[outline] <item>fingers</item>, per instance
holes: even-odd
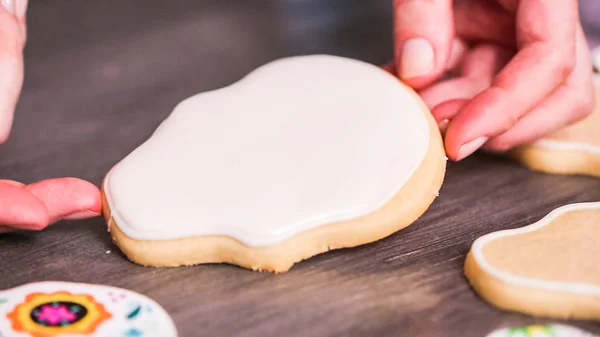
[[[18,182],[7,180],[0,180],[0,233],[17,229],[40,230],[53,223],[63,219],[80,219],[93,217],[101,215],[101,201],[100,192],[97,187],[88,182],[73,178],[63,178],[59,179],[51,179],[32,184],[26,186]]]
[[[472,153],[489,139],[504,133],[516,124],[518,120],[531,110],[559,86],[571,74],[575,64],[575,41],[577,22],[577,8],[575,0],[553,2],[552,6],[547,6],[542,0],[520,1],[517,16],[517,39],[519,52],[494,80],[491,87],[479,94],[457,114],[448,128],[445,139],[447,155],[454,160],[461,160]]]
[[[38,230],[47,226],[49,220],[45,205],[37,198],[22,187],[16,185],[11,183],[0,183],[0,225],[9,225],[12,227],[34,230]]]
[[[436,80],[445,70],[451,49],[454,33],[451,0],[394,0],[395,44],[396,48],[395,55],[397,73],[402,80],[414,88],[420,89]]]
[[[88,182],[73,178],[62,178],[43,181],[26,186],[25,189],[40,200],[45,206],[47,210],[49,221],[52,223],[62,219],[80,219],[99,216],[102,208],[100,192],[96,186]]]
[[[578,121],[590,114],[593,110],[595,105],[595,97],[593,79],[593,74],[591,70],[591,58],[586,40],[580,28],[577,34],[577,64],[575,70],[565,83],[561,86],[551,95],[516,123],[510,130],[487,143],[485,149],[497,151],[506,151],[518,145],[535,141],[549,133],[556,131],[564,126]]]
[[[25,38],[25,30],[24,17],[17,16],[17,12],[24,14],[26,3],[13,0],[2,0],[4,6],[0,6],[0,75],[0,113],[0,143],[5,142],[9,135],[13,120],[13,115],[21,89],[23,81],[23,49]]]
[[[461,72],[459,77],[437,83],[426,89],[418,92],[431,110],[437,122],[452,119],[461,108],[465,106],[465,103],[490,86],[494,77],[497,73],[510,59],[513,52],[507,49],[501,47],[490,45],[481,45],[466,53],[462,62]]]

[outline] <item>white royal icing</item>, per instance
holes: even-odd
[[[548,139],[543,139],[536,141],[536,145],[550,149],[554,150],[567,151],[575,150],[577,151],[581,151],[596,155],[600,154],[600,146],[593,145],[579,142],[569,141],[563,141]]]
[[[100,285],[79,283],[46,281],[27,284],[11,289],[0,291],[0,336],[15,337],[48,336],[83,337],[177,337],[178,333],[171,318],[161,306],[147,297],[128,290]]]
[[[519,276],[510,273],[496,268],[490,264],[484,256],[483,249],[486,244],[494,240],[506,237],[520,235],[530,232],[536,231],[546,226],[563,214],[571,211],[595,209],[600,209],[600,202],[594,202],[592,203],[583,203],[567,205],[556,209],[537,222],[522,228],[498,231],[483,236],[474,241],[472,248],[472,253],[479,266],[488,274],[503,281],[514,285],[531,287],[541,289],[555,291],[561,291],[579,294],[587,294],[595,296],[600,296],[600,287],[599,285],[582,282],[558,282]]]
[[[133,238],[143,240],[162,240],[204,235],[223,235],[232,237],[250,246],[270,245],[309,229],[334,222],[357,218],[379,209],[398,192],[418,168],[428,150],[429,128],[421,103],[396,78],[375,66],[361,61],[325,55],[283,58],[260,67],[238,82],[219,90],[199,94],[181,102],[149,139],[113,168],[106,182],[106,196],[114,219],[124,233]]]

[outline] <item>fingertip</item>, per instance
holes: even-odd
[[[88,217],[94,214],[100,215],[102,208],[101,196],[100,191],[95,185],[83,180],[75,178],[61,178],[46,180],[26,186],[26,188],[39,198],[46,205],[51,223],[67,217],[78,217],[77,213],[82,213]]]

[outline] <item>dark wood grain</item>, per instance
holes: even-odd
[[[499,311],[479,299],[462,276],[462,263],[475,237],[499,229],[525,226],[565,203],[600,200],[600,180],[583,177],[561,177],[534,173],[505,158],[478,155],[458,164],[450,164],[440,197],[417,223],[388,238],[366,246],[327,253],[296,265],[290,272],[282,275],[262,274],[227,265],[209,265],[172,269],[148,269],[131,263],[112,245],[102,219],[59,223],[42,232],[0,235],[0,290],[33,281],[54,280],[100,283],[134,290],[157,300],[171,313],[182,336],[423,336],[483,336],[495,328],[543,322],[558,322]],[[29,19],[30,37],[26,53],[26,79],[11,138],[0,150],[0,176],[27,182],[58,176],[76,176],[99,184],[108,169],[144,141],[180,100],[199,92],[229,84],[261,64],[282,56],[312,53],[327,53],[352,57],[379,64],[387,62],[392,54],[391,1],[359,0],[252,1],[242,0],[217,1],[81,0],[41,1],[32,1]],[[599,323],[565,322],[600,334]]]

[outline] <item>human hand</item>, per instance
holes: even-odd
[[[9,135],[12,126],[13,118],[13,114],[21,91],[23,80],[23,50],[26,39],[26,25],[25,16],[27,5],[27,0],[0,0],[0,43],[0,144],[5,142]]]
[[[406,83],[417,90],[432,112],[441,129],[445,132],[445,146],[448,157],[453,160],[462,160],[481,147],[495,151],[505,151],[518,145],[534,141],[547,134],[584,118],[592,112],[595,104],[593,90],[591,56],[580,22],[576,0],[547,1],[541,0],[418,0],[395,0],[395,42],[396,46],[395,65],[390,68]],[[448,79],[439,79],[446,71],[456,71],[458,76]]]
[[[101,202],[100,193],[97,187],[87,182],[72,178],[60,178],[47,180],[28,185],[8,180],[0,180],[0,233],[18,229],[39,230],[61,219],[79,219],[101,215]],[[26,38],[25,11],[27,4],[27,0],[0,0],[0,57],[0,143],[6,142],[12,125],[13,114],[20,92],[23,80],[23,57],[22,53]]]
[[[75,178],[61,178],[46,180],[28,185],[8,180],[0,180],[0,233],[18,229],[35,230],[40,230],[51,224],[63,219],[72,220],[99,216],[102,208],[100,194],[98,188],[92,184]]]

